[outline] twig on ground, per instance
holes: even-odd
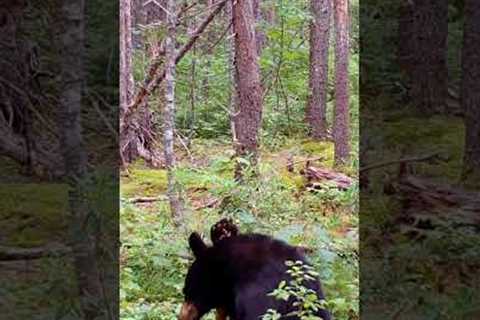
[[[159,196],[157,197],[139,197],[133,198],[126,200],[130,203],[147,203],[161,201],[167,201],[168,199],[167,197],[163,196]]]
[[[440,155],[439,152],[436,152],[431,154],[423,156],[416,157],[402,158],[404,159],[391,160],[373,164],[364,167],[359,170],[360,172],[364,172],[380,168],[394,164],[412,162],[420,162],[427,161],[439,158]]]

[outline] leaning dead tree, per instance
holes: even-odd
[[[148,68],[146,77],[142,85],[137,90],[131,102],[122,113],[120,119],[120,133],[121,137],[125,136],[127,132],[131,131],[133,126],[135,126],[135,121],[132,121],[135,115],[139,113],[144,106],[147,97],[157,90],[159,86],[166,77],[166,68],[161,69],[161,63],[162,59],[159,57],[165,52],[162,50],[158,50],[152,60]],[[177,64],[193,47],[196,42],[216,16],[224,7],[228,0],[220,0],[214,8],[194,30],[185,44],[179,48],[175,55],[175,64]],[[179,15],[190,7],[181,7]],[[124,141],[120,145],[124,145],[128,142]]]

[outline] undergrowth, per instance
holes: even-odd
[[[130,168],[130,176],[124,177],[121,186],[122,201],[120,222],[121,226],[121,319],[144,319],[165,320],[176,319],[183,299],[181,292],[187,270],[192,258],[188,248],[187,238],[191,231],[199,231],[206,240],[209,236],[209,228],[222,217],[231,217],[240,226],[241,232],[258,232],[274,236],[294,245],[302,245],[314,249],[309,258],[320,276],[329,303],[337,319],[353,319],[358,313],[358,264],[357,255],[358,233],[357,199],[358,189],[355,185],[349,191],[341,192],[333,188],[327,188],[321,193],[309,193],[302,188],[305,182],[298,171],[306,164],[300,161],[296,166],[294,174],[284,170],[287,154],[293,154],[295,160],[303,160],[312,157],[312,150],[330,148],[308,141],[296,146],[289,146],[274,153],[264,151],[258,176],[240,185],[233,180],[233,161],[227,156],[209,155],[202,147],[209,149],[210,145],[196,141],[196,150],[192,153],[193,161],[189,158],[180,162],[175,174],[182,191],[187,218],[182,229],[173,227],[167,201],[160,201],[141,205],[129,203],[130,198],[147,194],[152,190],[158,190],[161,195],[165,187],[162,171],[139,166]],[[330,159],[320,159],[315,165],[326,166]],[[216,144],[217,150],[223,149],[227,155],[229,146]]]

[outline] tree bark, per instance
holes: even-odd
[[[235,146],[237,140],[235,128],[235,115],[238,111],[238,105],[237,82],[238,82],[237,75],[235,71],[235,42],[233,26],[232,20],[233,16],[233,8],[232,3],[230,0],[227,4],[226,9],[228,19],[227,23],[231,25],[229,29],[229,39],[227,45],[229,69],[230,88],[229,105],[229,117],[232,141]]]
[[[411,73],[412,88],[411,92],[414,104],[418,111],[426,115],[431,115],[435,113],[441,113],[445,111],[448,88],[447,53],[448,19],[448,1],[428,0],[419,0],[414,2],[413,13],[413,39],[414,45],[412,46],[414,51],[409,54],[413,57],[413,69]]]
[[[233,27],[235,35],[235,71],[238,82],[237,87],[238,102],[239,108],[238,113],[235,117],[235,129],[237,140],[235,147],[237,157],[251,157],[252,163],[255,164],[257,155],[258,143],[258,132],[261,124],[262,114],[262,93],[260,80],[258,58],[256,45],[255,20],[252,3],[252,0],[246,0],[233,2]],[[236,175],[237,179],[241,179],[243,170],[241,165],[237,166]]]
[[[310,133],[313,138],[320,139],[325,139],[327,135],[326,109],[327,101],[328,79],[328,60],[331,13],[331,0],[311,0],[311,12],[314,17],[310,26],[310,68],[309,87],[310,93],[307,104],[306,113],[306,119],[310,129]]]
[[[169,199],[172,217],[176,225],[180,225],[181,221],[183,220],[182,213],[181,203],[177,193],[174,175],[175,164],[174,143],[175,119],[175,94],[176,58],[175,46],[176,38],[176,0],[168,0],[167,5],[167,24],[168,32],[165,44],[166,60],[165,78],[166,80],[164,122],[164,146],[165,164],[167,171],[167,195]]]
[[[335,37],[336,39],[335,48],[335,115],[333,133],[335,145],[334,156],[336,165],[342,165],[349,161],[350,155],[349,105],[349,75],[348,71],[349,61],[349,9],[348,0],[335,0],[334,16],[335,24]]]
[[[132,9],[131,4],[131,0],[121,0],[120,3],[120,116],[122,118],[131,101],[134,88],[134,83],[132,69],[132,31],[131,24],[132,20],[131,15]],[[121,157],[122,166],[124,166],[135,159],[138,154],[131,138],[136,132],[130,128],[130,130],[121,132],[121,142],[122,142],[120,155]]]
[[[81,118],[82,95],[86,78],[84,73],[85,67],[85,0],[64,0],[62,6],[63,33],[61,37],[62,52],[61,63],[61,74],[60,107],[58,113],[58,122],[60,141],[65,168],[67,181],[70,185],[69,198],[70,211],[69,220],[69,234],[74,257],[74,264],[79,292],[81,310],[85,319],[103,319],[106,313],[103,307],[104,297],[100,285],[96,254],[96,246],[94,237],[87,228],[87,219],[89,214],[88,203],[81,185],[86,178],[86,171],[87,159],[82,136]],[[101,300],[101,304],[96,303]]]
[[[462,62],[462,104],[465,114],[465,125],[466,129],[465,138],[464,165],[463,170],[463,181],[468,186],[479,186],[480,176],[480,2],[473,0],[465,0],[465,6],[464,37],[463,41]]]
[[[404,1],[400,6],[399,10],[398,23],[398,40],[397,55],[397,59],[401,68],[408,76],[412,77],[412,71],[415,66],[415,46],[414,39],[415,35],[414,22],[414,3],[408,1]]]

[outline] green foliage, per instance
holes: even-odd
[[[267,295],[274,297],[279,300],[288,301],[294,299],[292,304],[297,310],[284,315],[279,314],[276,310],[268,309],[267,314],[262,317],[262,320],[279,319],[283,316],[296,316],[303,320],[309,320],[322,319],[315,315],[320,309],[326,307],[324,301],[319,299],[315,291],[310,289],[305,286],[305,282],[312,281],[318,277],[318,273],[310,266],[305,264],[301,261],[286,261],[285,263],[288,268],[287,273],[292,280],[286,281],[281,281],[276,289]]]
[[[286,241],[291,244],[304,246],[312,249],[311,259],[315,270],[319,274],[329,301],[333,301],[332,307],[335,315],[342,320],[346,314],[358,314],[358,261],[354,260],[358,239],[353,232],[359,226],[356,206],[358,190],[354,189],[343,193],[333,193],[327,197],[321,194],[301,191],[301,177],[298,186],[292,185],[290,181],[280,174],[284,169],[283,155],[288,151],[299,157],[314,157],[318,155],[316,148],[306,150],[288,145],[273,153],[264,152],[257,174],[239,184],[233,178],[234,161],[223,155],[231,151],[230,147],[217,141],[205,140],[194,140],[192,146],[192,157],[197,161],[192,163],[190,159],[179,162],[175,174],[184,196],[187,218],[184,228],[178,229],[173,226],[167,202],[161,201],[149,204],[131,204],[123,201],[121,211],[121,307],[122,319],[176,319],[183,298],[181,292],[187,268],[192,259],[187,244],[188,235],[194,230],[200,232],[206,240],[209,236],[209,228],[222,217],[232,217],[243,232],[261,232]],[[121,192],[124,198],[143,196],[145,183],[146,178],[153,189],[164,190],[166,182],[162,179],[150,180],[159,170],[137,167],[130,170],[130,177],[122,177]],[[220,200],[210,209],[201,205],[214,199]],[[292,179],[299,176],[298,172],[290,175]]]

